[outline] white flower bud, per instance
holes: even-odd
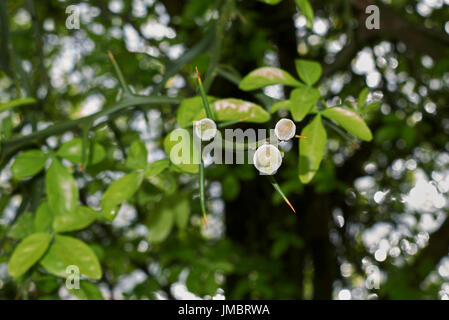
[[[282,161],[282,157],[281,153],[278,148],[273,145],[269,144],[264,144],[258,148],[254,154],[253,163],[258,170],[263,174],[272,175],[278,170],[281,165]]]
[[[296,132],[296,127],[295,123],[291,120],[285,118],[278,121],[275,127],[275,134],[278,138],[280,140],[285,141],[289,140],[295,136]]]
[[[200,139],[204,141],[208,141],[212,139],[216,136],[217,132],[217,128],[216,123],[212,120],[208,118],[204,118],[200,120],[195,122],[194,123],[194,129],[196,134]]]

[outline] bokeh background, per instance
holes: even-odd
[[[114,223],[96,223],[74,235],[94,248],[103,268],[103,278],[95,283],[105,299],[449,299],[449,293],[449,110],[449,0],[353,0],[310,1],[316,14],[312,29],[306,27],[306,19],[292,0],[284,0],[275,6],[253,0],[108,0],[71,1],[57,0],[0,0],[0,104],[22,96],[37,97],[38,104],[0,113],[3,140],[41,130],[56,123],[87,116],[108,107],[121,93],[107,54],[111,50],[134,92],[144,95],[156,94],[181,99],[199,94],[193,67],[205,75],[211,62],[220,66],[209,90],[210,95],[258,101],[254,95],[240,90],[233,80],[263,65],[280,67],[296,75],[294,60],[301,57],[320,62],[324,67],[319,89],[330,106],[346,101],[355,105],[360,90],[369,87],[368,101],[379,103],[366,120],[374,135],[373,141],[360,143],[330,131],[325,157],[318,173],[310,184],[302,186],[297,177],[298,143],[288,143],[283,166],[276,178],[298,213],[293,214],[263,176],[259,176],[252,165],[206,165],[209,228],[202,223],[196,175],[171,173],[164,178],[162,190],[146,182],[132,200],[123,205]],[[149,162],[167,157],[162,146],[163,139],[176,125],[176,105],[140,106],[116,115],[94,134],[107,150],[107,159],[100,165],[89,168],[86,173],[75,172],[83,203],[97,210],[105,187],[124,174],[120,166],[132,141],[138,138],[147,144]],[[12,280],[7,273],[8,260],[18,240],[8,236],[10,228],[24,211],[34,213],[42,195],[42,176],[22,181],[12,179],[10,168],[15,155],[2,153],[0,177],[0,299],[75,299],[64,286],[64,280],[49,275],[37,265],[25,281]],[[157,210],[180,210],[189,220],[184,227],[169,220],[155,225],[151,217]],[[51,151],[81,132],[70,130],[32,144]],[[365,8],[374,3],[380,8],[380,30],[367,30]],[[80,29],[68,29],[66,8],[75,4],[80,10]],[[263,93],[274,100],[287,98],[290,89],[277,85],[264,88]],[[165,236],[153,242],[148,234],[153,227]],[[270,126],[289,113],[280,111],[273,115]],[[31,147],[25,144],[17,152]],[[258,126],[236,125],[242,128]]]

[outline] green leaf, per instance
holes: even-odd
[[[167,168],[169,167],[170,163],[169,159],[160,159],[162,160],[157,160],[155,161],[150,163],[147,167],[145,171],[145,177],[148,178],[152,176],[156,176],[162,172]]]
[[[290,99],[290,105],[292,116],[295,121],[302,121],[304,118],[310,111],[315,104],[320,98],[320,91],[315,88],[303,86],[295,89],[291,92]]]
[[[81,138],[75,138],[61,145],[56,154],[58,156],[68,160],[75,164],[80,165],[82,164],[82,152],[83,144]],[[106,152],[102,145],[98,143],[93,143],[93,145],[87,146],[86,155],[89,164],[97,164],[101,162],[106,157]],[[93,151],[91,155],[92,149]]]
[[[47,155],[39,149],[33,150],[24,151],[17,156],[14,162],[11,167],[12,175],[17,179],[21,179],[33,176],[39,172],[44,168],[47,159]]]
[[[12,116],[10,115],[7,116],[1,120],[0,125],[0,138],[7,139],[11,137],[13,132],[14,125]]]
[[[45,179],[46,185],[46,190],[49,206],[53,213],[57,215],[60,214],[67,214],[74,211],[77,207],[79,198],[78,189],[75,180],[67,168],[61,164],[61,163],[58,159],[54,158],[49,169],[46,173]]]
[[[270,109],[270,113],[272,114],[280,110],[286,110],[290,111],[291,107],[291,105],[290,100],[282,100],[272,105]]]
[[[307,0],[295,0],[297,5],[301,11],[302,13],[306,18],[307,22],[307,26],[308,28],[312,28],[313,26],[314,14],[313,9],[309,1]]]
[[[149,232],[147,238],[149,242],[155,243],[159,243],[165,240],[170,233],[173,226],[174,218],[174,214],[171,208],[165,207],[159,208],[149,213],[149,217],[147,223],[149,228]]]
[[[240,181],[233,175],[231,174],[226,174],[223,179],[222,182],[222,195],[224,200],[228,201],[232,201],[237,198],[240,193],[241,187]]]
[[[187,198],[183,198],[178,202],[176,203],[173,209],[175,224],[181,229],[185,229],[188,223],[190,215],[190,206],[189,201]]]
[[[162,172],[157,175],[149,176],[147,179],[151,184],[155,186],[159,189],[163,191],[167,194],[171,194],[176,191],[178,185],[177,180],[173,175],[171,172]]]
[[[252,71],[241,80],[238,87],[242,90],[247,91],[258,89],[271,85],[280,84],[290,86],[297,86],[302,84],[286,71],[275,67],[262,67]]]
[[[167,135],[164,141],[164,149],[173,165],[182,171],[193,174],[198,173],[199,169],[199,152],[193,140],[193,136],[187,130],[178,128],[174,130]]]
[[[281,2],[283,0],[258,0],[265,3],[267,4],[274,5],[275,5]]]
[[[360,93],[358,99],[358,105],[357,105],[359,109],[360,109],[365,106],[367,99],[368,96],[370,92],[369,88],[364,88]]]
[[[9,261],[9,266],[8,271],[11,277],[16,278],[22,275],[30,268],[40,259],[47,249],[51,239],[51,235],[47,233],[34,233],[21,241],[15,249]]]
[[[33,221],[33,217],[31,213],[29,212],[23,212],[8,232],[8,237],[14,239],[18,240],[23,239],[30,235],[34,232]]]
[[[81,273],[91,279],[97,280],[102,277],[102,272],[100,264],[96,255],[88,245],[77,239],[72,237],[60,235],[55,235],[55,240],[53,245],[57,255],[66,265],[74,265],[78,267]]]
[[[47,201],[43,201],[39,206],[35,214],[34,221],[34,228],[35,232],[49,232],[52,230],[53,218],[53,213],[50,209]]]
[[[219,99],[208,96],[208,100],[216,118],[217,122],[240,120],[243,122],[256,123],[262,123],[267,122],[270,118],[270,114],[265,109],[258,105],[251,102],[232,98],[226,99]],[[179,125],[184,128],[192,126],[193,122],[202,119],[206,117],[206,113],[200,96],[191,98],[184,99],[178,110],[177,119]]]
[[[296,69],[301,79],[307,84],[311,86],[312,85],[316,83],[320,78],[322,74],[322,68],[320,64],[320,63],[314,61],[298,59],[299,60],[295,60]]]
[[[178,109],[177,114],[177,121],[180,127],[185,128],[193,125],[193,121],[199,118],[199,114],[205,114],[205,113],[201,96],[197,96],[195,97],[187,98],[182,101]],[[208,99],[209,104],[216,100],[216,98],[211,96],[207,96],[207,101]]]
[[[1,112],[21,106],[34,104],[38,101],[36,99],[28,97],[29,98],[24,98],[16,99],[6,103],[0,104],[0,112]]]
[[[320,166],[321,161],[324,155],[327,137],[326,131],[322,123],[321,117],[318,113],[314,118],[302,131],[301,134],[306,137],[299,140],[299,153],[300,157],[299,162],[299,177],[301,182],[305,184],[311,181]]]
[[[56,215],[53,223],[53,227],[56,232],[67,232],[84,229],[95,221],[97,217],[97,212],[89,207],[83,206],[78,206],[76,210],[70,213],[61,215]]]
[[[391,141],[397,138],[400,134],[400,127],[396,125],[384,125],[376,130],[375,140],[376,144],[381,144],[387,141]]]
[[[232,98],[227,99],[223,99],[217,100],[212,103],[212,107],[215,111],[216,117],[218,122],[225,121],[240,120],[241,122],[262,123],[266,122],[270,120],[270,114],[263,108],[261,106],[251,102]],[[199,120],[203,118],[201,114],[200,117],[194,120]]]
[[[170,166],[170,159],[162,159],[153,162],[149,164],[145,171],[145,176],[149,182],[161,190],[168,194],[172,194],[177,188],[177,180],[172,174],[168,172],[163,171]]]
[[[85,300],[104,300],[103,296],[99,288],[95,284],[88,281],[80,281],[80,288],[78,289],[68,289],[69,293],[80,299]]]
[[[131,169],[145,169],[147,165],[147,162],[148,152],[144,142],[139,140],[137,140],[132,143],[128,152],[128,153],[126,161],[126,166]]]
[[[131,198],[141,185],[144,176],[143,172],[133,172],[126,175],[115,181],[109,186],[105,192],[101,201],[102,211],[104,216],[107,220],[112,221],[118,213],[119,205]]]
[[[321,112],[322,115],[329,119],[333,121],[345,129],[345,130],[363,140],[367,141],[371,141],[373,137],[371,131],[362,118],[356,113],[350,110],[344,108],[338,107],[332,107],[334,108],[329,108]]]
[[[365,115],[371,113],[369,112],[377,111],[379,108],[381,104],[378,102],[373,102],[375,103],[370,103],[370,104],[365,106],[360,112]]]
[[[45,270],[51,274],[56,276],[65,278],[69,276],[71,274],[66,272],[67,270],[68,264],[66,264],[58,254],[55,247],[54,242],[47,251],[43,258],[40,260],[40,264]]]

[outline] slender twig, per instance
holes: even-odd
[[[200,200],[203,218],[206,228],[208,227],[207,220],[206,198],[205,193],[205,182],[204,167],[204,163],[200,153],[199,177]]]
[[[124,92],[125,96],[127,95],[131,96],[132,95],[132,91],[131,93],[129,86],[126,81],[121,70],[116,61],[111,51],[108,50],[108,54],[111,61],[113,65],[115,73]]]
[[[214,117],[212,112],[208,101],[207,98],[205,90],[203,86],[201,78],[197,67],[196,66],[196,71],[198,82],[199,87],[202,100],[204,109],[205,109],[206,114],[207,118],[214,120]]]
[[[108,116],[131,107],[142,105],[160,105],[156,107],[160,109],[162,104],[178,104],[182,101],[181,99],[159,96],[134,96],[131,98],[124,98],[111,106],[89,116],[88,116],[74,120],[69,120],[59,123],[58,123],[43,130],[32,133],[28,135],[7,140],[2,142],[0,169],[5,165],[9,158],[22,148],[27,146],[36,144],[51,136],[63,133],[72,130],[79,129],[82,124],[95,121],[100,118],[105,117],[105,119],[100,120],[95,126],[108,122],[109,120]]]
[[[276,191],[281,195],[284,200],[294,213],[296,213],[295,209],[294,208],[291,204],[287,197],[285,195],[282,191],[279,185],[273,176],[269,175],[270,176],[267,176],[270,182],[273,186]]]
[[[216,69],[220,59],[221,55],[225,32],[226,25],[228,22],[231,10],[231,6],[233,5],[233,1],[228,0],[218,4],[222,7],[218,10],[221,12],[219,19],[216,23],[215,32],[215,38],[214,47],[212,53],[211,58],[204,85],[205,92],[208,92],[212,84],[216,74]]]

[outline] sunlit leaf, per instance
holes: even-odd
[[[327,138],[327,134],[322,122],[321,116],[319,114],[314,117],[314,119],[302,130],[301,135],[307,137],[299,140],[299,177],[301,182],[305,184],[311,181],[320,166],[321,161],[324,155]]]
[[[299,121],[303,120],[306,115],[310,112],[312,108],[319,99],[320,97],[320,91],[315,88],[304,86],[295,89],[291,92],[290,99],[290,109],[292,116],[295,121]]]
[[[47,159],[47,155],[41,150],[36,149],[34,150],[30,150],[22,152],[17,156],[12,165],[11,169],[13,176],[17,179],[21,179],[33,176],[41,171],[45,166]]]
[[[181,229],[185,229],[188,223],[190,215],[190,206],[189,201],[187,198],[183,198],[178,202],[177,202],[173,209],[175,224]]]
[[[306,18],[307,22],[307,26],[308,28],[312,28],[313,26],[314,14],[313,9],[309,1],[307,0],[295,0],[297,5],[301,11],[301,12]]]
[[[132,143],[128,152],[127,158],[126,161],[126,166],[131,169],[145,169],[147,164],[147,162],[148,152],[144,142],[139,140],[137,140]]]
[[[192,126],[194,120],[198,119],[200,115],[205,115],[202,99],[199,95],[195,97],[187,98],[183,100],[178,109],[177,114],[177,121],[180,126],[184,128]],[[218,99],[211,96],[207,96],[209,103],[211,103]]]
[[[81,273],[91,279],[97,280],[102,277],[102,272],[100,264],[96,255],[88,245],[77,239],[72,237],[59,235],[55,235],[55,240],[53,245],[58,256],[66,265],[74,265],[78,267]]]
[[[88,281],[82,280],[84,281],[80,281],[80,285],[79,289],[74,288],[68,290],[70,294],[71,294],[82,300],[104,300],[103,296],[100,290],[97,286],[97,285]]]
[[[212,103],[212,107],[215,111],[217,117],[216,121],[226,121],[239,120],[242,122],[263,123],[269,121],[271,115],[263,108],[261,106],[251,102],[232,98],[228,99],[221,99],[217,100]],[[199,120],[203,117],[199,116],[196,120]]]
[[[16,278],[20,276],[26,272],[30,268],[40,259],[47,249],[51,239],[51,235],[47,233],[34,233],[21,241],[15,249],[9,261],[8,271],[12,278]]]
[[[63,261],[56,250],[54,242],[49,248],[43,258],[39,262],[42,267],[49,273],[56,276],[65,278],[71,275],[67,271],[68,264]]]
[[[60,215],[56,215],[53,223],[53,227],[56,232],[66,232],[84,229],[96,220],[97,216],[97,212],[89,207],[83,206],[78,206],[75,211],[67,214]]]
[[[239,84],[239,87],[241,90],[248,91],[262,88],[270,85],[279,84],[291,86],[297,86],[302,84],[286,71],[275,67],[262,67],[254,70],[244,77]]]
[[[291,107],[291,103],[290,100],[282,100],[272,105],[270,109],[270,113],[272,113],[272,114],[280,110],[286,110],[290,111]]]
[[[261,106],[251,102],[232,98],[226,99],[219,99],[208,97],[208,100],[216,118],[216,122],[232,121],[236,121],[256,123],[262,123],[267,122],[270,118],[270,114],[263,108]],[[182,127],[187,127],[192,126],[193,122],[205,118],[206,114],[200,97],[194,97],[192,98],[184,99],[178,110],[177,118],[178,124]]]
[[[103,215],[107,220],[111,221],[114,219],[118,212],[120,204],[130,199],[134,194],[137,190],[141,184],[144,176],[144,172],[133,172],[128,174],[113,182],[106,190],[101,201]]]
[[[70,161],[75,164],[82,165],[82,152],[83,144],[81,138],[75,138],[61,145],[56,154],[61,157]],[[96,164],[101,162],[105,158],[106,154],[105,150],[101,144],[93,142],[93,145],[87,145],[86,156],[89,164]],[[91,150],[93,151],[91,156]]]
[[[147,179],[150,183],[158,188],[168,194],[171,194],[176,191],[177,187],[178,187],[177,180],[173,175],[173,173],[167,171],[163,172],[162,172],[157,175],[148,176]]]
[[[367,99],[368,96],[370,92],[369,88],[364,88],[360,93],[358,99],[358,105],[357,105],[359,109],[365,106]]]
[[[320,64],[320,63],[314,61],[298,59],[299,60],[295,60],[296,69],[300,77],[306,84],[311,85],[315,84],[320,78],[322,73],[322,68]]]
[[[43,201],[39,206],[35,214],[34,221],[34,228],[35,232],[49,232],[52,230],[52,226],[54,217],[53,218],[53,213],[49,207],[47,201]]]
[[[174,218],[174,214],[172,210],[166,206],[161,208],[160,208],[149,213],[149,216],[147,224],[149,229],[148,236],[147,238],[150,242],[157,243],[161,242],[165,240],[169,234],[173,226]]]
[[[23,212],[17,220],[12,226],[10,230],[9,230],[7,234],[9,238],[20,240],[34,233],[33,218],[33,217],[30,212]]]
[[[358,114],[353,111],[344,108],[338,107],[333,107],[325,110],[321,112],[323,116],[333,121],[350,133],[365,141],[371,141],[373,137],[371,131],[362,118]]]
[[[51,165],[47,171],[45,176],[46,190],[48,202],[50,208],[54,214],[66,214],[74,211],[77,206],[79,197],[78,190],[75,179],[66,167],[62,165],[58,159],[54,158],[52,161]]]
[[[169,159],[160,159],[162,160],[157,160],[153,162],[150,163],[147,167],[145,171],[145,177],[157,176],[159,174],[169,167],[170,163]]]
[[[275,5],[281,2],[283,0],[258,0],[260,1],[271,5]]]
[[[164,141],[164,147],[165,151],[169,157],[170,161],[178,168],[182,171],[190,173],[197,173],[199,169],[199,151],[194,143],[192,134],[188,131],[184,129],[176,129],[167,135]]]

